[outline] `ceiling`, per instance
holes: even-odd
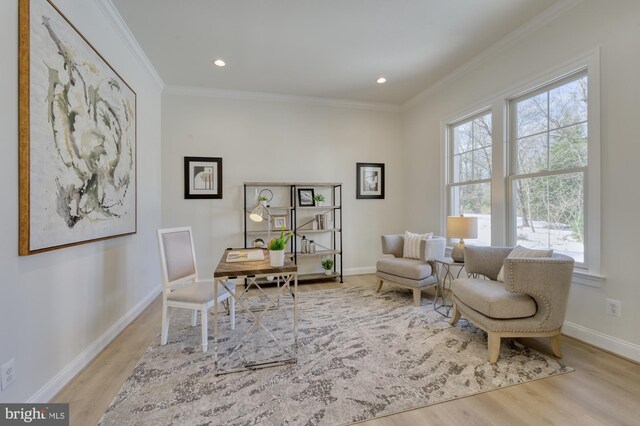
[[[113,0],[114,4],[166,84],[174,85],[397,104],[407,101],[558,1],[554,0],[185,0]],[[223,58],[228,65],[222,68],[212,65],[214,58]],[[380,75],[389,80],[384,84],[375,83]]]

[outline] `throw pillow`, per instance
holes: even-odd
[[[420,259],[420,241],[422,240],[429,239],[433,237],[433,233],[417,234],[406,231],[405,233],[403,251],[403,257],[405,258]]]
[[[517,247],[513,249],[507,257],[511,259],[516,258],[533,258],[551,257],[553,254],[553,249],[543,250],[529,249],[518,245]],[[503,265],[497,277],[497,281],[504,282],[504,265]]]

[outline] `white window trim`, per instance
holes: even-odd
[[[443,144],[442,167],[443,172],[441,176],[441,203],[444,213],[442,216],[440,225],[441,235],[446,235],[446,217],[450,214],[451,204],[451,187],[483,183],[489,182],[493,188],[495,154],[493,154],[493,148],[496,141],[493,119],[493,109],[490,104],[480,108],[475,108],[463,114],[441,122],[441,128]],[[453,139],[452,135],[453,127],[475,119],[487,114],[492,114],[492,173],[490,178],[472,180],[461,182],[453,182],[454,154]],[[493,191],[491,191],[492,203],[492,218],[493,216]],[[452,247],[447,237],[447,248]]]
[[[509,123],[509,100],[556,80],[586,68],[588,77],[589,104],[588,117],[589,148],[585,218],[589,240],[588,257],[587,261],[588,269],[578,268],[574,270],[573,283],[599,288],[606,281],[601,262],[601,120],[600,97],[600,56],[599,47],[567,62],[559,67],[500,92],[442,120],[440,124],[441,141],[440,148],[441,169],[440,180],[440,204],[441,208],[440,229],[441,235],[446,235],[446,219],[448,208],[449,138],[448,126],[485,111],[492,111],[492,143],[493,157],[491,198],[492,202],[492,245],[502,246],[509,244],[508,227],[509,201],[507,191],[507,173]]]

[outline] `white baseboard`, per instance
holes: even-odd
[[[571,322],[565,321],[563,327],[562,332],[568,336],[621,356],[635,361],[640,362],[640,345],[635,344],[585,327]]]
[[[371,267],[367,267],[345,268],[343,272],[344,276],[354,275],[358,275],[371,274],[376,272],[376,270],[375,266]]]
[[[161,285],[155,288],[95,341],[59,372],[47,383],[31,397],[27,401],[27,403],[45,403],[49,401],[77,374],[86,366],[127,326],[154,300],[161,291]]]

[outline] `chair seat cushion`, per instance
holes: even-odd
[[[430,264],[421,260],[404,258],[383,258],[377,262],[376,267],[378,271],[388,274],[404,278],[416,280],[422,280],[432,275],[432,268]]]
[[[205,304],[214,300],[215,299],[214,292],[214,281],[208,281],[206,282],[201,282],[189,284],[171,291],[167,296],[167,300],[172,301],[199,304]],[[220,298],[227,296],[227,291],[223,286],[219,285]],[[235,287],[234,284],[228,281],[225,283],[232,291]]]
[[[470,278],[462,278],[453,280],[452,287],[453,294],[465,304],[484,315],[491,318],[498,319],[505,319],[526,318],[535,315],[537,308],[535,300],[527,294],[509,292],[504,288],[504,284],[496,281]]]

